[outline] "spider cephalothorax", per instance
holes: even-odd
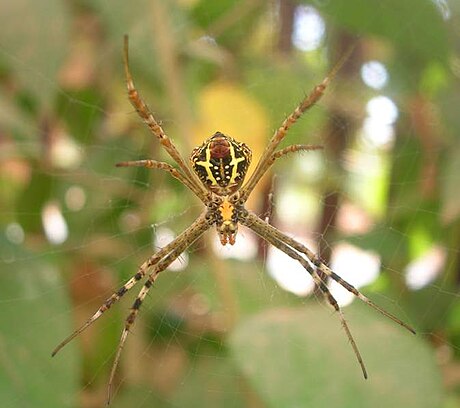
[[[208,207],[207,215],[210,220],[210,222],[216,225],[216,229],[221,243],[223,245],[229,244],[234,245],[238,228],[238,224],[241,218],[245,216],[247,212],[242,202],[239,198],[239,193],[236,192],[228,196],[224,196],[214,195],[212,202]]]
[[[163,271],[211,227],[215,224],[222,245],[234,244],[239,223],[246,226],[260,237],[298,262],[313,279],[316,285],[336,311],[366,379],[367,374],[363,361],[341,309],[326,284],[330,280],[336,282],[368,305],[415,334],[411,327],[378,306],[351,285],[336,274],[308,248],[263,220],[256,214],[245,209],[244,204],[255,187],[277,159],[294,152],[316,150],[321,146],[296,144],[277,150],[280,144],[293,124],[320,99],[330,80],[346,58],[346,55],[329,75],[306,96],[298,106],[284,121],[269,141],[254,171],[244,185],[242,184],[251,160],[251,151],[247,146],[221,133],[217,132],[200,146],[193,150],[191,157],[192,172],[172,141],[164,132],[135,88],[128,66],[128,40],[125,36],[124,63],[129,99],[143,121],[178,166],[175,167],[167,163],[149,159],[117,163],[118,167],[143,167],[168,171],[175,178],[192,191],[205,207],[205,211],[185,230],[171,242],[157,251],[139,267],[137,273],[106,300],[102,306],[78,329],[57,346],[51,355],[53,355],[93,323],[139,281],[145,279],[144,284],[137,297],[126,320],[109,378],[108,401],[115,373],[125,341],[135,320],[141,305],[159,274]]]
[[[248,146],[220,132],[216,132],[201,145],[193,150],[190,159],[193,169],[205,187],[216,195],[210,208],[211,215],[214,219],[221,244],[234,244],[238,227],[238,221],[240,208],[234,204],[237,200],[234,194],[242,184],[251,161],[252,153]]]

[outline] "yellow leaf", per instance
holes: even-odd
[[[269,136],[269,122],[265,111],[258,101],[235,83],[227,82],[215,82],[204,88],[199,96],[198,105],[198,124],[194,132],[194,145],[198,146],[206,139],[218,131],[230,136],[239,141],[246,143],[251,149],[253,153],[253,160],[257,161],[266,143]],[[253,163],[249,171],[255,167]]]

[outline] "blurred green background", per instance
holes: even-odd
[[[325,151],[292,155],[279,162],[254,193],[249,207],[322,255],[340,275],[381,305],[417,329],[415,337],[374,311],[352,299],[332,284],[331,289],[342,305],[371,377],[365,382],[338,318],[315,290],[303,271],[242,228],[234,248],[219,248],[212,230],[184,254],[172,270],[164,272],[147,298],[124,351],[117,375],[113,407],[443,407],[460,406],[460,245],[460,2],[452,0],[331,0],[299,1],[229,0],[43,1],[17,0],[0,4],[0,407],[103,407],[109,372],[124,320],[139,288],[135,288],[94,325],[51,360],[50,353],[61,340],[85,320],[161,245],[188,226],[202,210],[199,202],[183,186],[163,172],[140,169],[115,169],[115,162],[144,158],[171,161],[141,122],[127,100],[122,64],[123,33],[130,36],[131,69],[138,89],[184,156],[218,129],[251,146],[256,160],[272,132],[351,46],[356,47],[322,99],[291,131],[285,143],[320,143]]]

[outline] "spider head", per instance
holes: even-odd
[[[241,186],[250,163],[252,155],[251,150],[243,143],[238,142],[232,138],[217,131],[214,135],[209,138],[200,146],[194,149],[190,158],[193,169],[205,186],[213,192],[219,195],[227,195],[236,191]]]

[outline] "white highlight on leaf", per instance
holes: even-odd
[[[397,120],[398,116],[398,109],[394,102],[389,98],[385,96],[381,95],[369,100],[366,106],[366,110],[370,119],[378,121],[383,124],[391,125]]]
[[[267,257],[267,268],[270,275],[283,289],[302,297],[306,296],[313,292],[314,288],[314,282],[310,275],[302,266],[299,262],[291,258],[283,252],[276,248],[270,246]],[[297,236],[296,240],[302,242]],[[311,248],[311,244],[307,246]]]
[[[324,37],[325,29],[325,25],[324,21],[315,8],[308,6],[299,6],[296,10],[294,18],[294,27],[292,37],[292,41],[295,47],[303,51],[311,51],[317,49],[321,44]]]
[[[50,202],[45,205],[42,211],[42,223],[44,230],[46,236],[49,242],[55,245],[59,245],[66,241],[68,237],[68,227],[66,222],[62,214],[61,210],[59,206],[56,202]]]
[[[81,210],[84,206],[86,202],[86,194],[83,188],[79,186],[74,185],[67,190],[65,194],[65,199],[66,205],[69,209],[73,211],[77,211]]]
[[[343,279],[352,285],[357,288],[370,284],[376,280],[380,272],[380,260],[377,254],[370,251],[366,251],[352,245],[343,243],[336,246],[333,251],[331,262],[331,269]],[[354,300],[355,296],[333,280],[329,286],[332,294],[336,299],[340,306],[344,306],[349,304]]]
[[[18,245],[23,243],[25,236],[24,231],[20,224],[14,222],[8,224],[5,229],[5,234],[7,239],[11,242]]]
[[[384,64],[378,61],[373,60],[367,62],[362,65],[361,70],[361,76],[364,83],[368,86],[375,89],[381,89],[387,84],[388,80],[388,72]]]
[[[394,130],[393,125],[396,121],[399,113],[396,105],[390,98],[381,95],[373,98],[367,103],[366,108],[368,115],[363,124],[363,136],[368,142],[377,147],[381,147],[387,145],[392,144],[394,140]]]
[[[406,269],[406,283],[409,288],[415,290],[419,290],[433,282],[442,270],[446,260],[446,252],[442,247],[435,245],[421,256],[410,263]]]
[[[66,135],[59,135],[59,136],[52,145],[51,152],[51,158],[54,165],[58,167],[68,169],[77,167],[81,162],[83,158],[83,155],[80,147],[73,139]]]

